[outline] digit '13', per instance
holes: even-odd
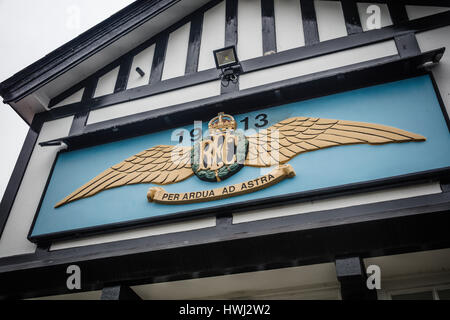
[[[267,116],[268,118],[267,114],[263,113],[261,114],[260,114],[255,117],[253,125],[257,128],[261,128],[266,126],[268,123]],[[240,121],[240,122],[244,123],[245,127],[244,130],[248,130],[249,128],[249,117],[245,117],[244,119]]]

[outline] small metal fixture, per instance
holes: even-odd
[[[432,58],[427,61],[423,62],[422,64],[418,66],[418,69],[423,70],[429,71],[434,67],[439,64],[439,63],[443,56],[443,52],[437,52]]]
[[[138,67],[137,66],[136,71],[142,78],[145,74],[145,73],[140,67]]]
[[[231,81],[233,83],[237,83],[238,79],[238,75],[242,72],[242,69],[239,61],[237,57],[236,50],[235,46],[229,46],[224,48],[213,51],[216,67],[218,69],[221,71],[221,78],[222,86],[227,87]]]

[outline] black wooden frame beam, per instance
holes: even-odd
[[[21,183],[38,138],[42,125],[42,121],[34,120],[31,127],[29,129],[23,145],[4,193],[0,205],[0,237],[1,237],[17,194],[19,190]]]
[[[83,131],[86,124],[89,113],[89,112],[90,111],[86,110],[78,113],[74,115],[73,121],[69,132],[69,135],[74,135],[78,134]]]
[[[237,46],[238,38],[238,20],[237,16],[238,12],[238,0],[226,0],[226,10],[225,41],[225,47],[232,46]]]
[[[377,300],[377,295],[376,290],[369,290],[366,283],[367,277],[363,260],[359,257],[348,257],[342,258],[340,257],[335,260],[336,271],[337,277],[340,283],[340,289],[342,300]]]
[[[79,134],[83,132],[86,125],[89,114],[89,108],[82,108],[79,112],[75,114],[69,133],[69,135],[74,135]],[[89,82],[85,87],[81,101],[82,103],[87,104],[93,97],[95,93],[97,86],[98,82],[98,78],[91,78]]]
[[[443,115],[448,127],[449,127],[449,134],[450,132],[450,117],[447,111],[445,104],[441,95],[442,94],[437,94],[437,98],[439,103],[440,104]],[[434,76],[432,72],[428,72],[429,75],[436,92],[439,92],[439,87]]]
[[[398,52],[400,57],[409,57],[414,56],[418,54],[420,54],[421,51],[418,44],[415,34],[411,32],[406,34],[395,37],[395,41]]]
[[[134,57],[130,55],[125,55],[121,60],[120,67],[119,71],[114,90],[114,93],[120,92],[126,90],[131,69],[133,60]]]
[[[314,3],[314,0],[300,0],[302,16],[303,24],[303,30],[304,34],[305,46],[310,46],[316,44],[320,42],[316,15]]]
[[[405,6],[405,3],[401,0],[397,0],[395,1],[391,1],[387,2],[388,7],[392,21],[394,25],[398,25],[403,23],[409,20]]]
[[[344,16],[347,31],[348,35],[355,34],[363,32],[363,31],[358,10],[356,1],[346,0],[348,1],[341,1],[342,8]]]
[[[149,81],[149,85],[154,85],[157,83],[161,82],[163,71],[165,59],[169,36],[169,33],[161,33],[156,43],[154,54],[151,71]]]
[[[275,23],[274,0],[261,0],[262,22],[262,30],[263,52],[263,56],[276,53],[277,51]]]
[[[440,185],[441,187],[442,192],[450,192],[450,179],[446,179],[448,180],[441,181]]]
[[[192,18],[190,28],[189,42],[188,49],[186,65],[185,70],[185,74],[189,74],[197,72],[198,68],[200,50],[202,33],[203,21],[203,13],[200,13]]]

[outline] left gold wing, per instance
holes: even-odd
[[[55,208],[76,200],[92,196],[102,191],[120,186],[143,183],[151,183],[163,185],[179,182],[188,178],[194,174],[191,168],[191,147],[170,146],[166,145],[159,145],[143,151],[117,164],[106,170],[73,192],[55,205]]]
[[[266,167],[285,163],[294,157],[302,153],[308,152],[330,147],[355,144],[370,144],[374,145],[398,142],[419,141],[424,141],[427,139],[420,135],[399,129],[387,126],[362,122],[302,117],[295,117],[286,119],[266,129],[261,130],[256,134],[247,137],[249,144],[249,148],[246,160],[245,165],[257,167]]]

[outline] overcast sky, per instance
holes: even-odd
[[[0,83],[14,74],[108,17],[134,1],[132,0],[0,0]],[[23,121],[9,106],[0,102],[0,200],[3,195],[28,130],[28,126]]]

